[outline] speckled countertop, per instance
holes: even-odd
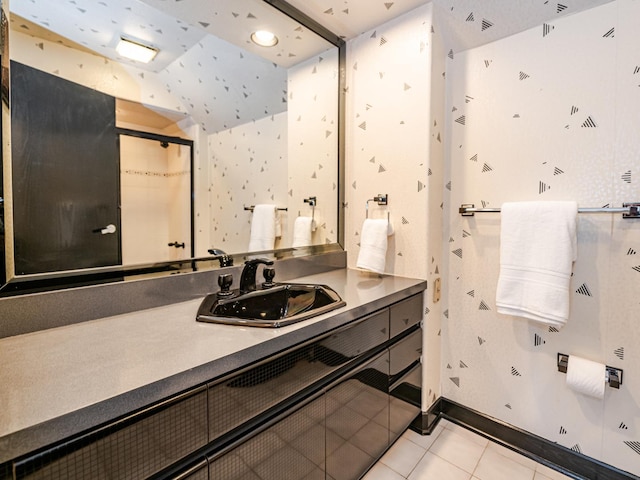
[[[352,270],[343,269],[296,279],[292,281],[326,284],[335,289],[346,302],[346,306],[328,313],[290,326],[274,329],[219,325],[196,322],[195,317],[201,299],[0,339],[0,464],[201,384],[345,324],[372,311],[379,309],[425,289],[426,281],[388,276],[378,277]]]

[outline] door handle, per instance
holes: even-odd
[[[93,230],[93,233],[101,233],[102,235],[111,234],[115,233],[117,229],[116,230],[116,225],[112,224],[107,225],[107,226]]]

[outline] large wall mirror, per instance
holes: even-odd
[[[0,296],[103,279],[111,281],[139,273],[166,271],[214,265],[212,250],[232,256],[294,254],[312,254],[325,246],[338,247],[342,244],[340,166],[344,42],[280,0],[194,0],[175,2],[160,0],[2,0],[8,44],[1,61],[11,69],[2,81],[11,80],[4,100],[1,232],[4,236],[4,274]],[[126,39],[154,56],[150,62],[129,59],[116,47]],[[252,34],[263,29],[275,33],[274,46],[262,46],[252,41]]]

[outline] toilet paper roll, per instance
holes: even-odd
[[[606,365],[578,357],[574,355],[569,355],[566,381],[568,386],[575,391],[599,399],[603,398],[605,389],[605,385]]]

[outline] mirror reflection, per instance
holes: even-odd
[[[10,1],[10,23],[12,160],[4,162],[5,205],[14,212],[13,222],[6,221],[7,279],[94,267],[143,264],[195,257],[207,257],[211,248],[234,254],[336,243],[338,234],[338,49],[262,0],[167,2],[160,0],[120,0],[59,2],[52,0]],[[156,57],[148,63],[125,59],[115,48],[123,38],[152,49]],[[275,47],[254,45],[250,34],[269,28],[279,37]]]

